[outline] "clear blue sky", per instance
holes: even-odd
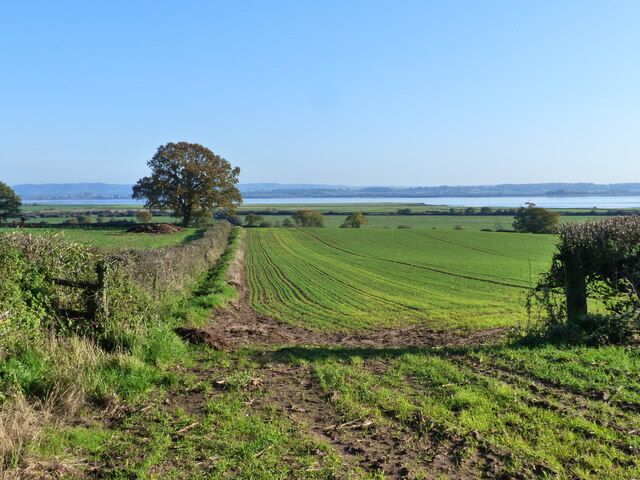
[[[94,181],[129,184],[148,173],[146,162],[160,145],[173,140],[201,143],[242,168],[241,182],[332,183],[359,185],[450,185],[571,181],[613,182],[640,181],[640,4],[637,0],[516,1],[247,1],[51,2],[20,1],[0,2],[0,180],[10,184]]]

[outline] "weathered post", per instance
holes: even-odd
[[[88,316],[91,320],[95,320],[99,310],[104,316],[108,316],[108,307],[106,285],[106,275],[108,271],[108,266],[105,261],[101,260],[96,265],[95,269],[98,279],[95,289],[89,296],[88,301]]]
[[[579,261],[575,257],[571,256],[564,259],[565,283],[565,288],[567,311],[567,318],[569,322],[575,321],[580,317],[588,313],[587,306],[587,293],[585,273]]]

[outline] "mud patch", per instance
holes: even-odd
[[[183,339],[188,342],[195,345],[204,344],[216,350],[220,350],[224,351],[229,349],[230,346],[220,333],[214,330],[210,330],[196,327],[188,327],[185,326],[174,329],[174,332]]]

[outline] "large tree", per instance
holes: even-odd
[[[340,228],[359,228],[363,225],[367,223],[367,217],[361,212],[354,212],[347,216]]]
[[[19,214],[21,204],[21,200],[9,186],[2,182],[0,182],[0,223],[6,221],[7,217]]]
[[[515,214],[513,225],[516,231],[526,233],[556,233],[559,225],[559,213],[544,208],[538,207],[533,203],[527,203],[527,207],[520,207]]]
[[[186,227],[190,224],[195,214],[212,214],[217,207],[232,213],[243,200],[236,186],[241,168],[232,166],[229,162],[202,145],[183,142],[161,145],[154,156],[147,163],[152,171],[151,175],[140,179],[133,188],[132,199],[147,199],[146,208],[170,209],[175,217],[182,218],[182,225]]]

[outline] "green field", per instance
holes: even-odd
[[[201,237],[205,230],[201,228],[190,228],[182,232],[167,234],[127,233],[125,229],[82,229],[78,228],[70,229],[44,229],[35,228],[24,230],[28,233],[39,235],[61,234],[63,238],[71,242],[84,244],[100,248],[104,250],[139,249],[153,248],[186,243]],[[15,229],[0,228],[0,232],[6,232],[15,231]]]
[[[43,426],[37,439],[25,443],[16,466],[31,474],[27,478],[47,478],[52,471],[62,478],[140,478],[339,479],[344,480],[513,478],[626,480],[640,477],[640,351],[635,347],[530,346],[483,328],[524,323],[524,296],[539,272],[547,270],[556,236],[421,228],[411,229],[265,228],[235,231],[246,236],[246,261],[252,307],[290,323],[308,327],[304,341],[290,341],[286,335],[296,328],[253,313],[246,304],[246,289],[229,313],[220,308],[221,299],[233,297],[224,274],[233,261],[231,252],[204,277],[178,310],[158,323],[134,347],[105,351],[85,338],[60,339],[42,351],[27,351],[0,364],[0,388],[14,388],[64,404],[71,395],[88,397],[79,415],[64,415]],[[69,240],[124,247],[132,236],[144,243],[157,238],[181,242],[199,234],[197,229],[173,237],[74,229],[65,232]],[[175,326],[208,320],[212,337],[229,340],[229,351],[189,345],[175,335]],[[392,336],[400,330],[426,333],[414,345],[413,338]],[[341,331],[351,333],[352,343],[342,343]],[[265,343],[262,333],[282,329]],[[406,324],[426,328],[397,329]]]
[[[548,267],[554,242],[553,236],[485,232],[341,229],[252,229],[247,236],[247,262],[252,304],[255,309],[292,323],[325,330],[349,330],[426,322],[437,328],[477,328],[510,325],[523,321],[526,315],[523,306],[527,288],[537,282],[537,275]]]

